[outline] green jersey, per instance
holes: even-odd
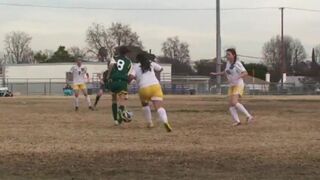
[[[126,57],[122,56],[118,57],[115,57],[115,61],[113,67],[111,71],[110,78],[113,81],[123,81],[127,82],[128,80],[128,76],[131,71],[132,65],[132,64],[131,60]]]

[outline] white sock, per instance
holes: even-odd
[[[74,105],[75,107],[79,107],[79,97],[75,97],[74,101]]]
[[[89,96],[87,94],[86,99],[89,107],[91,107],[91,101]]]
[[[152,116],[150,106],[145,106],[142,108],[144,115],[144,116],[148,123],[152,123]]]
[[[158,111],[157,111],[161,122],[166,123],[168,123],[168,120],[166,110],[163,108],[159,108]]]
[[[246,109],[242,104],[238,103],[234,106],[236,106],[238,110],[245,114],[248,118],[251,118],[252,116]]]
[[[234,121],[236,122],[240,122],[240,120],[238,116],[237,109],[233,106],[228,108],[230,109],[229,110],[232,116]]]

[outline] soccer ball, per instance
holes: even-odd
[[[133,113],[131,112],[126,111],[122,112],[120,115],[119,113],[120,117],[120,120],[127,123],[131,122],[133,117]]]

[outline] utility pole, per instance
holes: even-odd
[[[219,73],[221,72],[221,40],[220,23],[220,0],[216,0],[216,72]],[[221,75],[217,76],[217,93],[220,94],[221,94]]]
[[[281,12],[281,65],[280,70],[282,78],[281,79],[281,90],[283,90],[284,80],[284,73],[286,73],[286,68],[285,55],[284,38],[284,7],[282,7],[280,8]]]

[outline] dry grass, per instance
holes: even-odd
[[[227,111],[225,98],[212,96],[169,96],[166,100],[166,105],[170,119],[175,132],[168,134],[159,123],[153,130],[146,129],[137,97],[131,97],[130,106],[135,115],[135,121],[122,127],[114,127],[111,119],[110,108],[110,98],[105,96],[102,100],[98,111],[88,112],[83,102],[80,113],[73,112],[72,98],[50,97],[21,97],[5,99],[0,99],[0,179],[149,179],[283,179],[320,179],[320,97],[311,96],[291,97],[277,97],[273,96],[257,97],[246,97],[243,102],[254,113],[258,120],[255,124],[242,126],[237,128],[231,127],[230,117]]]

